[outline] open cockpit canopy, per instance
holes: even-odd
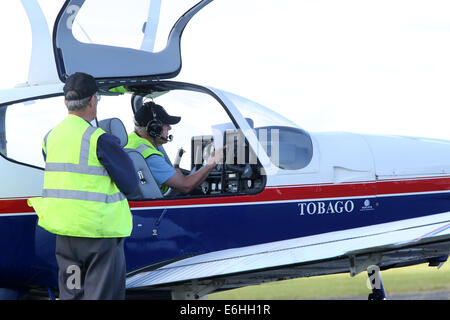
[[[181,70],[181,57],[180,42],[183,31],[186,25],[195,14],[213,0],[173,0],[169,1],[155,0],[67,0],[61,9],[54,24],[53,37],[53,47],[59,79],[64,82],[69,75],[75,72],[84,72],[92,75],[99,80],[99,85],[112,86],[119,84],[145,83],[155,79],[166,79],[175,77]]]

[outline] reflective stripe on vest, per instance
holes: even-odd
[[[92,201],[106,203],[112,203],[126,199],[126,197],[120,192],[110,195],[95,192],[74,190],[54,189],[43,189],[42,194],[43,198],[49,197],[54,198],[75,200]]]
[[[150,147],[144,144],[139,145],[136,149],[136,150],[142,154],[148,149],[152,149]]]
[[[103,167],[93,166],[88,165],[90,145],[90,141],[93,133],[98,129],[94,127],[88,127],[82,137],[80,152],[79,160],[79,164],[63,163],[50,163],[46,162],[45,170],[48,172],[69,172],[85,174],[94,175],[104,176],[108,176],[107,170]],[[48,133],[44,139],[45,151],[46,149]]]

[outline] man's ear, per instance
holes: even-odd
[[[95,95],[93,95],[90,100],[89,103],[91,106],[95,106],[96,100],[96,99]]]

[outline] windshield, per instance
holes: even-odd
[[[259,127],[274,126],[283,126],[301,129],[298,125],[290,120],[266,107],[253,101],[247,99],[231,93],[223,91],[221,91],[236,106],[244,117],[251,120],[250,125],[255,128]]]
[[[312,140],[309,134],[295,123],[275,112],[255,102],[227,92],[223,92],[228,99],[235,105],[254,130],[259,142],[271,160],[271,162],[281,169],[288,170],[297,170],[306,167],[311,161],[313,154]]]

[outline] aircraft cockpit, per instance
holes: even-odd
[[[160,88],[148,93],[142,87],[138,89],[130,88],[137,91],[132,95],[131,102],[134,111],[138,110],[146,100],[150,99],[164,107],[170,113],[179,115],[182,119],[179,124],[172,126],[173,142],[165,144],[158,149],[167,155],[166,160],[172,165],[187,175],[198,170],[205,164],[212,153],[224,146],[227,146],[223,151],[223,162],[216,166],[203,183],[188,195],[183,195],[172,190],[165,194],[164,198],[180,198],[196,196],[214,196],[255,194],[261,192],[265,187],[266,179],[263,168],[256,155],[249,146],[244,133],[237,127],[233,118],[214,97],[206,94],[200,90],[171,90],[167,88]],[[184,101],[178,101],[182,94]],[[246,119],[251,123],[252,119]]]
[[[267,173],[260,159],[263,153],[277,169],[288,170],[298,170],[307,166],[311,161],[313,154],[312,140],[308,133],[280,115],[251,101],[232,94],[221,91],[222,96],[218,96],[214,89],[173,82],[161,82],[156,85],[127,88],[133,92],[131,102],[133,111],[138,110],[147,98],[164,107],[169,113],[181,116],[182,120],[179,124],[172,126],[173,141],[164,145],[162,151],[168,154],[174,165],[187,175],[201,168],[206,162],[212,152],[225,146],[223,160],[201,185],[190,196],[207,196],[255,194],[262,191],[266,183]],[[252,147],[248,140],[249,136],[256,137],[258,143]],[[183,197],[179,194],[170,193],[168,197]]]
[[[128,134],[134,130],[133,114],[146,100],[150,99],[163,106],[169,113],[182,116],[180,123],[172,126],[173,141],[163,145],[162,152],[168,155],[166,159],[172,165],[178,168],[186,175],[199,169],[207,160],[211,152],[225,146],[223,160],[201,185],[188,195],[184,195],[174,192],[167,194],[166,198],[257,194],[263,190],[266,184],[268,163],[278,170],[294,171],[307,167],[313,157],[313,147],[310,135],[294,123],[274,112],[254,102],[226,92],[190,84],[168,81],[146,86],[128,86],[120,92],[105,90],[101,92],[103,97],[98,108],[98,121],[110,118],[119,118],[123,123]],[[22,102],[0,108],[0,147],[1,155],[11,160],[36,168],[44,168],[41,147],[41,138],[66,115],[66,111],[61,94],[56,96]]]

